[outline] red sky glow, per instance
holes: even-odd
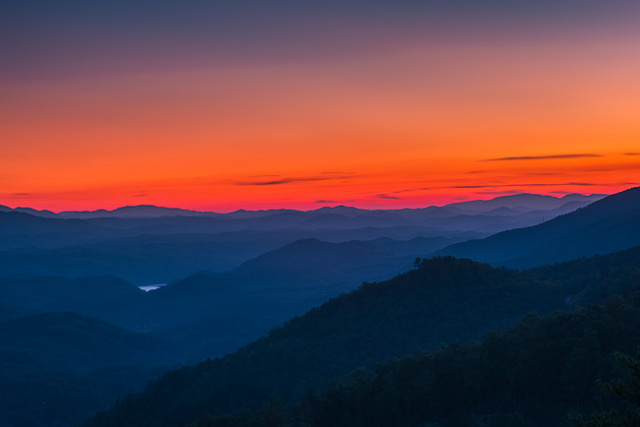
[[[471,22],[449,10],[440,10],[444,24],[423,26],[430,9],[414,10],[400,1],[393,16],[382,10],[363,16],[326,5],[321,14],[286,2],[272,11],[283,23],[279,28],[257,14],[209,28],[192,17],[197,14],[241,14],[230,6],[225,10],[186,8],[173,22],[169,18],[180,3],[167,2],[153,15],[119,17],[127,2],[112,2],[113,16],[70,1],[63,21],[45,20],[45,13],[8,5],[3,15],[13,23],[0,32],[0,52],[7,60],[0,70],[0,205],[21,206],[54,210],[86,210],[144,204],[217,211],[278,208],[310,209],[341,204],[367,208],[418,207],[525,192],[550,195],[612,193],[640,184],[640,32],[635,26],[640,9],[632,4],[599,18],[597,7],[588,2],[583,15],[551,15],[550,2],[542,1],[537,15],[515,9],[499,14],[483,14]],[[493,7],[507,9],[506,2],[497,2]]]

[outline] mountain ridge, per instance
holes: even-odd
[[[640,187],[635,187],[607,197],[569,213],[559,216],[540,224],[523,228],[504,231],[480,240],[472,240],[452,245],[435,252],[436,256],[451,255],[499,265],[522,268],[603,253],[608,253],[628,248],[640,244]]]
[[[205,216],[228,217],[253,215],[257,216],[282,214],[297,212],[310,214],[327,212],[354,215],[364,212],[401,212],[409,210],[422,210],[439,206],[431,206],[416,208],[373,209],[359,208],[345,205],[329,206],[309,210],[283,209],[248,210],[244,209],[223,213],[212,211],[202,211],[180,208],[144,204],[142,205],[128,205],[115,208],[110,210],[106,209],[55,212],[48,210],[39,210],[28,207],[21,207],[11,208],[0,205],[0,212],[15,211],[27,213],[38,216],[82,219],[111,217],[132,218],[155,218],[165,216]],[[487,200],[475,200],[445,204],[440,208],[483,212],[496,206],[550,209],[556,208],[565,203],[575,201],[592,202],[607,196],[600,194],[583,195],[579,194],[568,194],[561,197],[523,193],[513,195],[501,196]]]

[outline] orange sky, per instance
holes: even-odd
[[[126,67],[115,72],[0,81],[0,204],[55,210],[114,208],[125,205],[150,204],[216,211],[289,207],[303,209],[339,204],[371,208],[417,207],[524,192],[561,195],[567,193],[614,193],[640,183],[640,32],[609,31],[516,39],[415,41],[373,53],[354,51],[353,55],[326,55],[298,60],[205,63],[144,69]]]

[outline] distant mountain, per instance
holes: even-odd
[[[560,198],[549,196],[530,194],[519,194],[517,195],[503,196],[488,200],[482,200],[456,203],[445,205],[444,208],[469,213],[484,213],[492,211],[499,208],[505,208],[522,212],[536,210],[552,210],[557,209],[569,203],[589,204],[602,199],[608,195],[593,194],[589,196],[577,194],[569,194]]]
[[[364,241],[355,240],[343,242],[327,242],[312,238],[299,240],[276,250],[268,252],[246,262],[228,274],[233,280],[257,291],[271,294],[275,288],[289,289],[289,293],[305,287],[320,287],[327,292],[327,298],[334,295],[336,291],[341,292],[355,289],[361,282],[383,280],[411,268],[416,258],[431,252],[436,248],[444,247],[453,239],[441,237],[417,238],[405,241],[386,238]]]
[[[111,274],[140,285],[144,285],[174,281],[202,270],[225,271],[233,269],[246,260],[289,243],[289,239],[274,235],[263,236],[256,233],[248,237],[239,234],[235,236],[200,233],[181,233],[177,234],[143,235],[100,240],[94,243],[85,243],[63,248],[43,248],[17,249],[0,251],[0,274],[36,274],[72,277]]]
[[[578,210],[558,217],[538,225],[530,227],[505,231],[480,240],[473,240],[452,245],[436,252],[435,255],[447,255],[468,258],[497,265],[523,268],[550,263],[559,262],[581,257],[614,252],[640,244],[640,186],[605,198]]]
[[[200,271],[226,272],[259,255],[299,240],[313,238],[328,242],[341,243],[353,240],[370,241],[381,238],[408,240],[416,238],[447,238],[449,244],[473,238],[481,238],[500,231],[536,224],[588,204],[599,196],[569,196],[562,198],[531,195],[519,195],[493,199],[489,201],[468,202],[424,209],[368,210],[342,206],[326,207],[311,211],[299,211],[283,209],[251,212],[243,211],[221,214],[151,206],[130,206],[107,211],[53,213],[25,208],[10,209],[6,207],[0,208],[0,274],[33,274],[75,277],[79,276],[113,274],[138,284],[167,283]],[[420,251],[416,256],[425,256],[428,252]],[[430,252],[441,248],[431,245]]]
[[[221,213],[174,208],[160,207],[152,205],[127,206],[109,210],[101,209],[93,211],[64,211],[57,214],[47,210],[39,210],[21,207],[13,209],[0,205],[0,212],[20,212],[48,218],[54,217],[61,218],[86,219],[117,218],[129,219],[138,218],[155,218],[181,216],[194,217],[205,217],[229,220],[247,220],[260,219],[271,226],[283,225],[285,221],[319,223],[327,222],[334,224],[334,220],[343,221],[350,219],[358,219],[360,226],[379,225],[379,221],[383,219],[397,222],[410,217],[419,216],[427,217],[436,212],[455,214],[460,213],[471,214],[486,213],[502,207],[521,212],[555,210],[568,203],[572,203],[583,206],[606,197],[606,195],[588,195],[572,194],[561,197],[546,196],[531,194],[520,194],[499,197],[489,200],[480,200],[454,203],[446,205],[441,208],[436,207],[412,209],[370,210],[345,206],[323,207],[315,210],[303,211],[288,209],[280,209],[253,211],[241,210],[228,213]]]
[[[80,220],[74,219],[47,218],[22,212],[12,211],[7,212],[0,212],[0,234],[9,235],[15,235],[31,233],[88,233],[103,229],[100,227]]]
[[[59,216],[55,213],[51,211],[47,210],[37,210],[32,208],[18,207],[13,210],[13,211],[23,213],[39,216],[47,218],[59,218]]]
[[[128,206],[122,207],[112,210],[106,210],[102,209],[94,211],[68,211],[60,212],[58,216],[64,218],[77,218],[81,219],[102,218],[154,218],[168,216],[209,216],[218,214],[210,212],[202,212],[177,208],[158,207],[151,205],[139,205],[137,206]]]
[[[380,258],[390,258],[394,256],[393,252],[384,249],[381,245],[377,245],[373,242],[353,241],[337,243],[325,242],[311,238],[297,241],[276,250],[266,253],[244,263],[235,271],[239,273],[249,273],[253,274],[259,271],[261,275],[266,271],[274,272],[295,270],[303,272],[312,269],[318,269],[320,273],[328,268],[333,267],[343,269],[359,267],[365,264],[375,265]]]
[[[57,217],[52,218],[35,215],[28,213],[11,210],[7,212],[0,212],[0,250],[37,247],[62,247],[88,241],[94,239],[105,238],[111,233],[109,229],[77,219],[61,219]]]

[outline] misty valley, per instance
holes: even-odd
[[[53,212],[0,206],[0,427],[156,427],[493,426],[573,426],[638,425],[640,318],[640,190],[640,186],[610,196],[573,194],[562,197],[523,194],[416,209],[367,210],[341,206],[304,211],[286,209],[219,213],[134,205],[114,210]]]

